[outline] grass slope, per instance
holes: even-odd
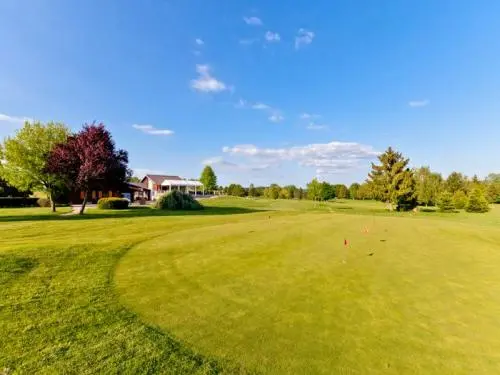
[[[273,373],[303,372],[304,364],[311,365],[305,372],[356,373],[438,373],[497,373],[499,368],[500,334],[494,317],[500,313],[498,265],[500,216],[497,209],[485,215],[424,213],[391,215],[406,218],[386,217],[379,204],[370,202],[347,202],[334,204],[236,199],[220,199],[204,202],[211,207],[199,213],[162,213],[148,209],[134,209],[122,212],[89,211],[87,216],[60,217],[41,209],[0,210],[0,368],[15,373],[242,373],[257,370]],[[352,249],[344,254],[339,246],[346,234],[352,240]],[[371,225],[370,234],[355,240],[361,225]],[[335,215],[344,212],[358,215]]]

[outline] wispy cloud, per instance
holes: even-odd
[[[0,123],[3,122],[5,122],[13,124],[20,125],[24,124],[25,121],[33,122],[33,119],[28,117],[22,117],[12,116],[5,114],[0,113]]]
[[[252,109],[261,110],[265,110],[270,109],[272,108],[268,105],[263,103],[256,102],[258,103],[256,103],[252,105],[251,106]]]
[[[166,129],[158,129],[151,125],[147,125],[134,124],[132,127],[143,132],[147,134],[154,135],[173,135],[174,131]]]
[[[295,38],[295,49],[299,49],[301,46],[311,44],[315,36],[315,33],[311,31],[302,28],[300,29],[299,29],[297,34]]]
[[[263,24],[260,18],[252,16],[250,17],[243,17],[244,22],[249,25],[260,26]]]
[[[198,79],[193,79],[190,83],[192,88],[198,91],[205,92],[219,92],[229,89],[224,82],[220,81],[213,77],[210,73],[210,67],[207,65],[196,65],[196,70],[199,75]]]
[[[254,145],[237,145],[233,147],[224,147],[223,152],[231,156],[243,158],[251,164],[255,164],[278,165],[283,162],[295,162],[299,165],[306,167],[316,168],[316,173],[320,175],[342,172],[348,170],[354,169],[359,167],[361,162],[375,158],[379,153],[373,147],[352,142],[347,142],[331,141],[333,142],[318,144],[312,144],[282,148],[260,148]]]
[[[314,119],[322,117],[321,116],[317,114],[303,113],[300,116],[301,119],[307,120]]]
[[[271,43],[274,42],[279,42],[280,40],[280,36],[278,33],[270,32],[272,31],[267,31],[265,34],[265,39],[266,41]]]
[[[415,100],[408,102],[408,105],[413,108],[422,107],[424,107],[430,104],[430,101],[426,99],[424,100]]]
[[[196,38],[195,41],[196,44],[200,46],[203,45],[204,45],[204,41],[202,39],[198,38]]]
[[[209,158],[202,161],[202,165],[208,165],[228,170],[249,171],[259,171],[270,168],[272,164],[241,164],[233,162],[226,160],[220,156]]]
[[[273,113],[272,115],[268,117],[269,121],[277,123],[283,121],[284,119],[284,117],[279,113]]]
[[[310,122],[306,128],[309,130],[327,130],[328,128],[328,126],[326,125],[317,124],[313,122]]]

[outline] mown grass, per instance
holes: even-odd
[[[89,210],[88,216],[55,216],[39,209],[0,210],[0,368],[13,373],[154,373],[186,374],[263,372],[268,373],[459,373],[499,373],[500,334],[496,316],[500,313],[498,213],[496,209],[486,215],[425,213],[388,215],[379,204],[372,202],[348,202],[332,204],[238,199],[216,199],[203,202],[210,207],[201,213],[164,213],[144,208],[115,212]],[[352,242],[349,252],[342,246],[344,235]],[[369,234],[361,233],[364,226],[371,227]]]

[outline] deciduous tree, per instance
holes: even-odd
[[[442,177],[440,174],[432,172],[429,167],[422,167],[415,170],[415,178],[416,182],[417,198],[419,203],[426,206],[435,204],[438,196],[442,189]]]
[[[65,142],[69,135],[69,130],[64,124],[51,122],[44,124],[40,122],[25,122],[24,126],[12,137],[7,137],[2,148],[0,159],[4,160],[3,165],[0,171],[2,178],[10,185],[20,190],[40,191],[46,193],[51,201],[52,211],[56,211],[55,198],[57,193],[63,186],[63,181],[57,173],[47,170],[47,159],[51,151],[59,144]]]
[[[360,199],[358,195],[359,190],[360,188],[360,184],[358,183],[352,183],[349,188],[349,194],[351,199]]]
[[[209,192],[212,192],[216,190],[217,186],[217,177],[212,167],[207,165],[208,166],[205,166],[201,174],[200,178],[200,182],[204,185],[204,189]]]
[[[111,135],[102,124],[97,125],[94,123],[90,125],[84,125],[82,130],[76,134],[69,137],[67,141],[56,146],[50,153],[47,164],[47,170],[63,178],[71,188],[80,190],[85,194],[79,214],[84,213],[88,197],[88,192],[98,184],[103,185],[110,189],[122,190],[130,174],[127,166],[128,160],[127,152],[123,150],[116,150]]]
[[[447,178],[445,184],[445,189],[451,193],[453,194],[457,191],[461,190],[464,192],[468,191],[467,190],[467,178],[462,174],[458,172],[452,172]]]

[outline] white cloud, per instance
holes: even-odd
[[[260,18],[252,16],[253,17],[244,17],[243,19],[245,23],[249,25],[260,26],[263,24]]]
[[[200,45],[204,45],[204,41],[202,39],[198,38],[196,38],[195,41],[196,44],[202,46]]]
[[[301,120],[302,119],[307,120],[321,117],[321,116],[317,114],[303,113],[300,115]]]
[[[265,35],[265,37],[266,41],[271,42],[279,42],[280,40],[280,36],[278,33],[274,33],[270,31],[267,31]]]
[[[320,171],[319,175],[339,172],[357,168],[362,160],[370,160],[380,154],[370,146],[352,142],[346,142],[332,141],[332,142],[320,144],[311,144],[303,146],[297,146],[282,148],[260,148],[254,145],[237,145],[233,147],[224,147],[223,152],[232,156],[245,158],[251,163],[264,163],[267,165],[277,165],[282,162],[295,162],[299,165],[306,167],[313,167]]]
[[[147,134],[154,135],[173,135],[174,131],[166,129],[158,129],[151,125],[145,125],[134,124],[132,127],[143,132]]]
[[[295,38],[295,48],[298,49],[303,45],[311,44],[315,36],[314,32],[301,28],[302,29],[299,29],[296,37]]]
[[[273,113],[272,115],[268,117],[269,121],[277,123],[278,122],[280,122],[284,120],[284,118],[281,114],[277,113]]]
[[[420,107],[424,107],[430,104],[430,101],[426,99],[424,100],[417,100],[411,101],[407,104],[411,107],[415,108]]]
[[[25,121],[33,122],[33,119],[28,117],[20,117],[12,116],[5,114],[0,113],[0,122],[5,122],[17,125],[21,125],[24,124]]]
[[[328,126],[326,125],[317,124],[313,122],[311,122],[307,127],[308,130],[324,130],[328,129]]]
[[[210,67],[207,65],[196,65],[196,70],[199,75],[200,76],[196,79],[191,80],[191,87],[197,91],[208,92],[219,92],[229,89],[223,82],[218,80],[212,76],[211,77],[210,71]]]
[[[262,103],[257,102],[251,106],[252,109],[261,110],[266,110],[272,108],[269,105]]]

